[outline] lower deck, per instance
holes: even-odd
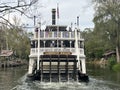
[[[78,68],[78,61],[76,56],[74,55],[41,55],[39,59],[39,64],[36,59],[35,61],[37,62],[34,62],[34,67],[32,73],[34,77],[34,79],[42,81],[51,81],[49,82],[53,81],[51,82],[58,81],[70,81],[68,80],[78,81],[80,77],[81,72]]]
[[[76,56],[72,55],[42,55],[40,56],[39,65],[39,70],[43,72],[41,73],[60,73],[58,72],[63,73],[75,73],[78,68],[77,67],[77,62],[79,61],[76,60]]]

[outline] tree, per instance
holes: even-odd
[[[9,2],[9,0],[8,1],[6,0],[1,0],[0,3],[0,19],[6,21],[7,23],[2,22],[4,21],[0,21],[0,23],[9,25],[11,28],[12,24],[8,21],[10,20],[5,19],[4,16],[10,13],[18,12],[22,14],[20,15],[24,15],[28,17],[30,16],[27,14],[31,6],[35,4],[35,3],[39,1],[37,0],[16,0],[12,2],[13,1]]]
[[[10,28],[3,24],[2,26],[1,24],[1,30],[0,31],[2,31],[2,33],[0,33],[1,34],[0,39],[0,43],[1,41],[0,45],[1,49],[13,50],[15,54],[16,57],[18,58],[27,59],[30,51],[30,40],[28,36],[27,32],[20,27],[18,27],[20,25],[14,25],[17,27],[12,28]],[[21,23],[20,22],[18,18],[17,18],[13,20],[15,21],[14,22],[17,24]]]
[[[85,49],[86,55],[88,59],[100,59],[101,58],[103,53],[104,53],[105,49],[105,47],[103,47],[103,41],[100,36],[100,34],[93,29],[89,28],[87,28],[82,32],[81,33],[85,40]]]
[[[119,30],[120,26],[120,1],[118,0],[93,0],[93,1],[95,5],[95,12],[96,10],[95,16],[93,22],[94,20],[95,26],[95,31],[101,34],[102,33],[101,37],[104,37],[110,46],[111,45],[114,49],[115,47],[116,52],[116,56],[117,62],[120,62],[120,37],[119,32],[120,34],[120,28]]]
[[[23,30],[24,29],[20,27],[18,18],[14,18],[14,22],[12,25],[11,23],[8,18],[7,20],[5,17],[5,16],[10,13],[15,13],[15,15],[17,11],[17,16],[19,12],[21,16],[22,15],[29,17],[27,18],[30,18],[30,16],[28,12],[31,10],[32,6],[36,4],[39,1],[37,0],[15,0],[11,1],[7,0],[1,0],[0,3],[0,50],[5,49],[9,49],[13,50],[16,54],[17,57],[22,58],[27,58],[27,57],[29,54],[30,47],[30,43],[29,41],[28,34]]]

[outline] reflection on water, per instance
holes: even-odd
[[[89,73],[90,77],[91,77],[95,78],[99,80],[103,80],[115,83],[115,84],[119,84],[120,86],[120,73],[115,72],[111,70],[107,67],[102,67],[97,65],[91,64],[87,64],[87,69],[88,67],[87,72]]]
[[[47,83],[43,82],[41,83],[37,81],[32,82],[34,81],[29,81],[28,83],[28,81],[24,82],[23,82],[12,89],[13,90],[119,90],[120,86],[116,84],[115,85],[112,83],[107,82],[100,80],[99,81],[95,79],[91,78],[90,77],[90,82],[88,84],[84,83],[76,83],[78,82],[71,83],[65,82],[67,83]]]
[[[5,69],[1,69],[0,74],[0,90],[120,90],[120,74],[117,75],[114,71],[114,73],[108,69],[106,68],[101,68],[97,66],[91,65],[87,65],[88,70],[87,71],[89,74],[90,78],[90,82],[88,83],[80,83],[74,82],[70,83],[72,82],[61,83],[63,82],[59,83],[50,83],[42,82],[42,83],[38,81],[32,81],[28,80],[26,76],[27,71],[26,67],[16,68]]]
[[[15,86],[16,84],[17,86],[18,81],[16,80],[20,80],[18,79],[22,77],[21,76],[25,75],[26,70],[25,67],[17,67],[15,68],[3,68],[5,69],[1,68],[0,69],[0,90],[9,90]]]

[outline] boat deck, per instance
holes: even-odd
[[[77,69],[77,63],[76,56],[74,55],[41,55],[40,58],[40,71],[42,71],[42,73],[60,73],[58,72],[63,73],[73,73],[74,71],[74,74]]]

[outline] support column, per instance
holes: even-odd
[[[37,55],[37,41],[35,41],[35,52]]]
[[[79,29],[75,29],[75,49],[77,57],[77,58],[78,61],[77,66],[80,71],[80,56],[79,58],[80,52],[78,46],[78,34],[77,30]]]
[[[35,60],[31,58],[29,60],[29,65],[28,74],[32,74],[33,72],[33,71]]]
[[[81,61],[82,69],[82,73],[85,74],[86,74],[86,69],[85,58],[82,58]]]
[[[44,38],[46,37],[45,33],[46,34],[44,29]]]
[[[43,61],[41,56],[41,70],[40,68],[41,74],[41,83],[43,80]]]
[[[69,32],[69,36],[70,40],[72,37],[71,36],[71,32]]]
[[[78,60],[74,59],[74,80],[77,81],[77,61]]]
[[[80,30],[78,33],[79,40],[81,38],[80,34]]]
[[[61,41],[61,51],[64,51],[62,50],[63,46],[63,41]]]
[[[52,48],[53,46],[52,50],[54,53],[55,41],[52,41],[52,46],[53,44]]]
[[[61,75],[60,70],[60,60],[58,55],[58,80],[60,83],[61,79],[60,75],[61,77],[60,73]]]
[[[37,70],[39,70],[39,66],[40,68],[39,63],[40,59],[39,61],[40,55],[40,36],[41,24],[39,24],[38,33],[38,40],[37,38],[38,44],[38,46],[37,50],[38,48],[37,59]]]
[[[70,41],[70,52],[72,52],[71,49],[71,45],[72,41]]]
[[[50,77],[50,83],[52,81],[52,77],[51,68],[51,55],[50,58],[50,66],[49,64],[50,71],[49,69]]]
[[[77,83],[78,81],[78,73],[77,62],[79,61],[76,61],[76,67],[75,65],[76,71],[75,69],[76,78]],[[76,59],[75,58],[75,60],[76,60]]]
[[[45,51],[45,45],[46,41],[43,41],[44,45],[44,53]]]
[[[67,68],[67,79],[69,83],[69,64],[68,55],[66,58],[67,64],[66,62]]]

